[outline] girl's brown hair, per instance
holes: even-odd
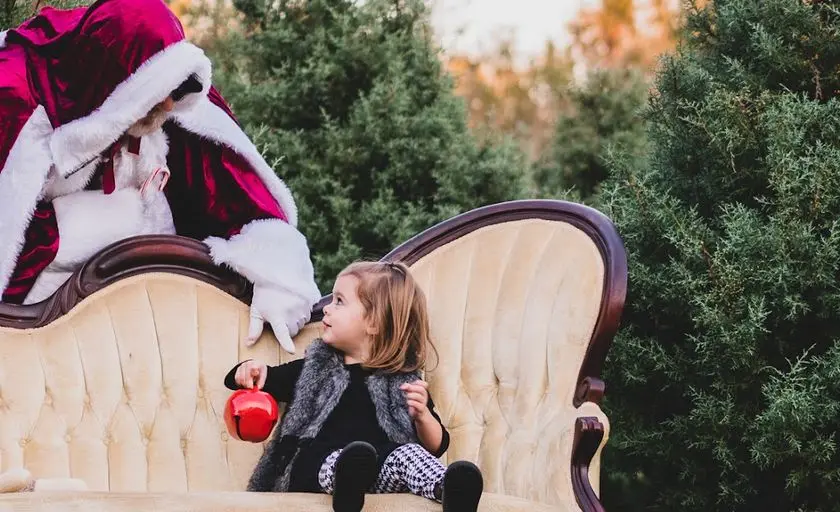
[[[376,330],[365,367],[380,370],[387,373],[408,372],[425,369],[429,350],[437,352],[430,338],[429,320],[425,295],[405,265],[401,263],[381,262],[356,262],[344,269],[338,276],[352,275],[359,280],[357,294],[365,310],[366,319],[371,321]]]

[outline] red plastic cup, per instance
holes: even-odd
[[[267,439],[271,433],[279,418],[278,404],[270,394],[256,388],[240,389],[233,392],[226,402],[224,417],[228,431],[235,439],[252,442],[261,442]]]

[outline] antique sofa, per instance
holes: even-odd
[[[87,483],[88,491],[0,494],[0,510],[169,511],[330,511],[330,498],[324,495],[251,493],[242,491],[263,446],[231,439],[221,417],[229,392],[221,382],[228,369],[243,358],[260,357],[272,363],[301,357],[307,344],[319,335],[322,302],[314,309],[311,321],[296,338],[297,355],[282,352],[268,330],[253,348],[245,347],[250,286],[238,275],[213,265],[202,243],[175,236],[147,236],[120,241],[94,257],[52,297],[34,306],[0,306],[0,471],[23,467],[39,478],[73,477]],[[425,231],[393,250],[385,259],[406,261],[428,295],[433,332],[441,361],[426,373],[437,405],[452,435],[452,445],[442,460],[471,459],[483,469],[486,483],[480,511],[603,510],[598,499],[600,453],[607,440],[610,424],[598,404],[606,387],[598,377],[624,305],[627,275],[624,247],[611,222],[597,211],[571,202],[526,200],[492,205],[460,215]],[[436,511],[440,505],[409,495],[371,495],[364,510]]]

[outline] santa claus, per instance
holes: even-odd
[[[3,303],[34,303],[49,297],[82,263],[109,244],[136,234],[173,233],[205,241],[216,264],[230,266],[254,284],[249,341],[255,341],[268,321],[286,351],[294,352],[291,339],[309,318],[312,305],[320,299],[305,237],[297,230],[297,210],[290,191],[274,173],[235,120],[226,103],[211,85],[211,63],[200,48],[186,41],[179,21],[161,0],[100,0],[88,8],[61,10],[47,8],[19,27],[0,34],[0,287]]]

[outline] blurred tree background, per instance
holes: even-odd
[[[490,166],[500,171],[502,183],[516,175],[507,193],[477,194],[474,200],[430,207],[410,204],[418,194],[433,202],[440,190],[414,188],[409,195],[393,197],[394,212],[387,224],[364,234],[349,224],[384,222],[381,212],[367,219],[364,207],[377,193],[340,208],[320,195],[310,198],[305,190],[295,190],[312,215],[302,212],[306,230],[314,237],[315,256],[321,272],[332,273],[346,258],[376,256],[414,231],[462,209],[492,201],[526,196],[570,199],[594,204],[601,183],[608,175],[610,156],[620,152],[641,158],[647,146],[641,115],[659,56],[673,49],[681,12],[676,0],[603,0],[590,2],[567,27],[557,26],[571,36],[571,44],[562,47],[548,40],[543,51],[524,62],[518,55],[515,32],[501,35],[493,51],[479,55],[453,53],[435,48],[426,10],[420,1],[391,0],[390,5],[402,14],[391,21],[362,20],[354,14],[345,19],[359,30],[381,31],[383,38],[423,39],[426,75],[441,75],[434,87],[448,103],[450,122],[465,118],[467,129],[457,131],[470,139],[475,151],[486,151],[488,160],[502,158]],[[204,48],[214,61],[216,82],[244,125],[279,166],[278,172],[290,182],[316,175],[322,180],[332,172],[336,190],[346,187],[336,164],[323,161],[307,172],[305,163],[292,158],[291,141],[276,138],[279,129],[303,131],[321,129],[332,123],[345,123],[357,100],[366,97],[386,75],[397,73],[372,64],[370,52],[332,16],[322,16],[314,6],[311,14],[324,23],[318,34],[301,35],[286,14],[306,11],[304,0],[167,0],[182,21],[189,38]],[[278,101],[277,86],[289,83],[301,72],[301,93],[311,95],[319,80],[347,80],[347,67],[324,49],[341,46],[345,40],[349,45],[342,58],[357,59],[355,73],[372,73],[368,84],[341,82],[344,90],[323,91],[308,105],[324,117],[316,125],[296,124],[304,120],[287,118],[278,126],[266,115],[280,107],[259,104],[254,95],[263,93],[267,103]],[[30,0],[4,0],[0,28],[13,26],[45,4],[65,7],[90,3],[83,0],[36,1]],[[323,66],[300,53],[282,58],[271,53],[294,48],[293,43],[268,38],[271,31],[280,32],[323,60]],[[381,155],[378,162],[359,163],[372,178],[390,168],[391,155]],[[320,102],[337,93],[346,104],[337,112]],[[457,142],[434,148],[442,159],[461,150]],[[375,9],[362,2],[347,11],[338,0],[328,4],[352,13]],[[302,143],[310,157],[325,141],[312,139]],[[325,223],[336,231],[333,237],[317,234]],[[438,162],[417,173],[442,172]],[[401,60],[399,55],[380,53],[376,58]],[[353,221],[338,212],[342,208],[356,213]],[[403,112],[408,120],[424,108]],[[295,102],[302,99],[288,93],[283,100]],[[276,76],[279,69],[291,74],[288,79]],[[402,60],[404,66],[416,66],[419,61]],[[344,238],[339,247],[326,239]],[[381,5],[378,14],[390,16]],[[419,217],[407,210],[426,212]],[[322,71],[304,69],[318,65]],[[485,169],[485,178],[496,175]]]
[[[410,237],[444,219],[482,205],[522,197],[528,163],[517,145],[501,136],[477,137],[468,127],[464,101],[453,93],[453,82],[443,69],[429,29],[426,6],[418,0],[367,0],[362,3],[346,0],[235,0],[240,28],[218,45],[214,54],[216,82],[261,150],[292,189],[299,206],[302,231],[308,238],[321,288],[328,291],[337,272],[356,258],[377,258]]]
[[[840,237],[838,184],[840,107],[840,10],[835,2],[811,0],[624,0],[590,1],[567,28],[571,43],[561,47],[547,41],[543,52],[522,64],[514,34],[500,37],[493,51],[483,55],[452,54],[436,47],[425,4],[418,0],[170,0],[190,36],[212,56],[216,82],[259,147],[296,196],[323,292],[329,289],[335,272],[356,257],[374,258],[437,221],[483,204],[523,197],[569,198],[596,206],[613,218],[627,246],[630,280],[627,308],[605,368],[607,391],[604,406],[613,428],[602,462],[602,498],[608,510],[767,511],[836,511],[840,476],[836,434],[840,427]],[[0,6],[0,29],[11,27],[36,11],[43,2],[6,0]],[[48,2],[64,7],[85,2]]]
[[[0,4],[0,31],[17,26],[26,19],[38,12],[41,7],[48,5],[58,8],[70,8],[90,4],[91,0],[53,0],[49,1],[35,0],[3,0]]]
[[[602,461],[602,499],[608,510],[765,511],[836,511],[840,476],[836,434],[840,427],[840,288],[840,196],[835,197],[839,166],[840,12],[835,2],[786,0],[592,0],[563,31],[571,37],[568,46],[547,42],[542,52],[522,63],[515,34],[502,35],[488,54],[459,54],[437,48],[427,6],[420,0],[170,0],[191,39],[206,49],[214,62],[215,81],[262,152],[293,191],[301,211],[301,229],[309,240],[321,289],[328,292],[336,271],[355,258],[378,258],[400,242],[443,219],[481,205],[521,197],[567,198],[596,206],[613,218],[627,246],[630,280],[627,308],[604,371],[608,388],[603,406],[614,427]],[[6,0],[0,3],[0,30],[12,27],[46,4],[68,7],[89,2]]]
[[[645,149],[646,138],[640,113],[646,102],[650,85],[660,56],[674,49],[677,31],[683,10],[678,0],[602,0],[589,3],[567,27],[558,26],[558,32],[568,31],[572,42],[565,48],[546,40],[544,51],[523,63],[517,56],[516,33],[501,33],[493,51],[479,55],[454,53],[446,50],[438,53],[444,69],[453,79],[455,94],[465,101],[469,129],[479,141],[491,144],[501,138],[514,140],[524,154],[527,164],[522,172],[526,194],[533,197],[553,197],[592,202],[601,182],[607,175],[607,164],[611,154],[621,150],[641,157]],[[170,5],[185,23],[191,37],[216,57],[236,55],[223,46],[230,36],[245,29],[234,3],[229,0],[171,0]]]

